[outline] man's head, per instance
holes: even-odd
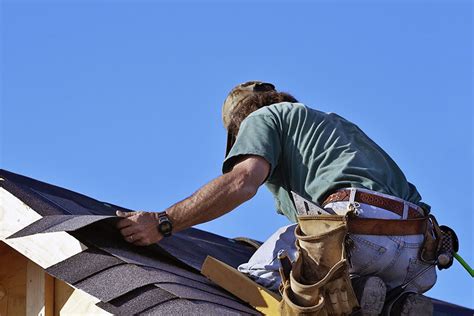
[[[224,126],[228,130],[227,154],[232,146],[242,122],[249,114],[265,106],[281,102],[298,102],[294,97],[287,93],[282,92],[278,92],[273,84],[260,81],[249,81],[238,85],[231,90],[224,102],[222,110],[222,115]]]
[[[227,130],[229,128],[232,119],[232,115],[234,111],[238,111],[240,107],[244,104],[245,99],[246,99],[257,93],[260,93],[272,91],[276,91],[274,85],[270,83],[266,83],[259,81],[249,81],[238,85],[231,90],[224,102],[222,110],[222,115],[224,126]]]

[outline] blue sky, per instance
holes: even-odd
[[[281,90],[290,92],[307,105],[320,110],[337,113],[356,123],[392,156],[432,208],[439,221],[456,229],[461,241],[460,254],[473,265],[473,186],[472,3],[468,1],[389,1],[239,2],[81,1],[4,1],[1,5],[1,167],[19,173],[134,209],[161,211],[173,203],[188,196],[207,181],[219,175],[224,153],[226,136],[221,122],[220,109],[227,92],[239,82],[257,79],[273,82]],[[277,228],[288,223],[285,218],[276,214],[271,196],[263,187],[254,199],[228,215],[199,227],[228,237],[247,236],[264,241]],[[473,280],[456,262],[452,269],[440,271],[437,285],[428,295],[473,308]]]

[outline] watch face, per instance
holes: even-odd
[[[159,221],[158,227],[158,231],[165,237],[167,237],[171,236],[173,227],[172,228],[172,224],[167,217],[161,217]]]
[[[162,231],[163,232],[170,232],[172,228],[171,225],[171,223],[167,221],[160,223],[160,228]]]

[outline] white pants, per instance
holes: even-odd
[[[351,266],[350,270],[351,276],[359,276],[374,275],[380,277],[385,283],[389,290],[412,279],[417,273],[429,266],[419,259],[419,251],[423,241],[423,235],[391,236],[349,234],[355,244],[349,253]],[[285,250],[292,261],[296,260],[297,252],[295,244],[296,238],[294,234],[296,224],[281,227],[258,249],[248,262],[238,266],[239,271],[247,274],[258,283],[272,290],[277,291],[281,281],[279,270],[280,264],[277,257],[280,250]],[[436,283],[436,271],[434,266],[410,283],[406,290],[422,293],[427,291]],[[383,209],[361,203],[359,209],[361,217],[393,219],[400,217],[393,213]],[[336,202],[327,204],[326,208],[330,208],[339,214],[345,214],[349,202]]]

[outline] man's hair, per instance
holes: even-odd
[[[290,102],[294,103],[298,102],[296,98],[289,94],[284,92],[278,92],[273,90],[264,92],[255,93],[248,97],[242,100],[238,106],[232,113],[228,129],[229,132],[234,135],[237,135],[239,129],[242,122],[248,115],[257,110],[265,106],[277,103],[284,102]]]

